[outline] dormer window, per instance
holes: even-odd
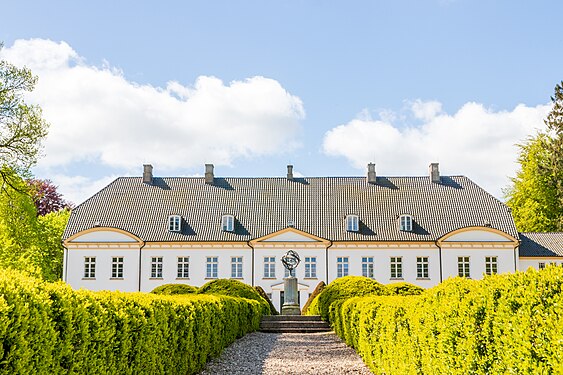
[[[234,230],[234,216],[232,215],[223,215],[222,218],[222,230],[228,232],[233,232]]]
[[[346,218],[346,230],[350,232],[358,232],[359,230],[359,217],[356,215],[347,215]]]
[[[178,215],[170,215],[169,218],[168,222],[169,224],[169,231],[174,232],[180,232],[181,228],[181,217]]]
[[[412,226],[413,221],[411,215],[401,215],[399,218],[399,229],[402,231],[412,232],[413,224]]]

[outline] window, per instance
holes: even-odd
[[[218,257],[206,257],[206,278],[212,278],[214,279],[218,278]]]
[[[163,262],[163,258],[161,257],[152,257],[151,260],[151,278],[162,278]]]
[[[412,230],[412,216],[408,215],[401,215],[399,219],[399,226],[401,231],[406,231],[411,232]]]
[[[428,257],[417,257],[417,278],[429,278],[429,262]]]
[[[275,257],[264,257],[264,278],[275,278]]]
[[[305,257],[305,278],[315,278],[317,277],[316,268],[316,257]]]
[[[111,277],[114,278],[123,278],[123,262],[124,258],[122,257],[112,257],[112,266]]]
[[[189,257],[178,257],[177,260],[177,278],[184,279],[190,278],[189,277]]]
[[[234,231],[234,216],[232,215],[223,215],[222,218],[222,229],[223,231],[232,232]]]
[[[470,276],[470,268],[469,257],[458,257],[458,275],[461,277],[465,277],[469,278]]]
[[[374,278],[374,258],[372,257],[362,257],[362,276],[370,278]]]
[[[348,257],[337,257],[337,277],[343,277],[348,275],[349,271],[349,266]]]
[[[181,229],[181,217],[178,215],[173,215],[169,216],[169,231],[175,232],[179,232]]]
[[[494,257],[485,257],[485,271],[486,275],[498,274],[497,273],[498,270],[497,265],[497,258],[496,256]]]
[[[543,269],[545,269],[546,264],[544,263],[546,262],[539,262],[538,267],[540,270]]]
[[[390,262],[391,279],[399,279],[403,277],[402,272],[402,257],[391,257]]]
[[[356,215],[347,215],[346,218],[346,230],[349,231],[355,232],[359,231],[359,217]]]
[[[289,277],[290,275],[290,271],[286,268],[284,266],[284,277]],[[291,272],[291,276],[294,277],[296,277],[296,271],[294,268]]]
[[[243,278],[243,258],[241,257],[232,257],[231,260],[231,278]]]
[[[94,257],[85,257],[84,260],[84,278],[95,278],[96,258]]]

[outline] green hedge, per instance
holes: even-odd
[[[184,284],[163,284],[153,289],[151,293],[155,294],[164,295],[192,294],[198,293],[198,288],[190,285]]]
[[[416,296],[355,297],[333,304],[330,310],[330,321],[338,335],[358,352],[374,373],[403,374],[563,374],[563,267],[549,267],[539,272],[532,270],[510,274],[489,276],[480,281],[457,278],[451,279]]]
[[[239,337],[258,328],[263,309],[259,302],[225,296],[199,295],[164,296],[141,293],[75,291],[63,283],[46,283],[12,271],[0,271],[0,374],[161,374],[194,374],[200,371],[210,358],[218,355],[222,349]]]
[[[263,315],[273,315],[273,313],[270,309],[270,306],[267,300],[262,297],[259,292],[249,285],[237,280],[227,279],[217,279],[208,282],[199,288],[198,293],[203,294],[209,294],[220,295],[243,298],[254,300],[259,302],[262,307]]]

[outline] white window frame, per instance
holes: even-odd
[[[402,258],[401,256],[393,256],[395,257],[390,257],[390,279],[403,279],[403,275]]]
[[[429,257],[425,256],[419,256],[421,257],[417,257],[417,279],[428,279],[429,277]]]
[[[177,258],[177,279],[189,279],[190,271],[190,260],[188,256],[180,256],[178,257]]]
[[[305,278],[314,279],[318,278],[317,277],[317,257],[305,257]]]
[[[206,279],[217,279],[218,277],[218,257],[216,256],[209,256],[207,257],[206,258]]]
[[[181,230],[181,216],[179,215],[170,215],[168,219],[168,228],[170,232],[180,232]]]
[[[95,279],[96,269],[96,257],[94,256],[90,256],[88,257],[84,257],[84,271],[83,278],[86,279]]]
[[[276,278],[275,274],[276,264],[275,257],[271,256],[266,256],[262,259],[264,259],[263,278],[269,279],[273,279]]]
[[[463,277],[470,278],[470,257],[468,256],[459,256],[458,259],[458,276]]]
[[[151,261],[150,276],[151,279],[160,279],[164,276],[162,276],[163,272],[163,257],[161,256],[159,257],[151,257]]]
[[[284,277],[289,277],[291,273],[291,275],[291,276],[296,277],[296,269],[291,270],[291,272],[284,266]]]
[[[497,274],[498,272],[498,257],[496,256],[486,256],[485,259],[485,273],[486,275],[490,275]]]
[[[374,263],[374,257],[372,256],[364,256],[366,257],[362,257],[362,276],[374,279],[374,268],[375,270]]]
[[[228,232],[233,232],[234,230],[234,216],[232,215],[223,215],[222,218],[222,230]]]
[[[123,279],[124,271],[124,257],[120,257],[119,256],[115,257],[112,257],[111,276],[112,279]]]
[[[413,220],[412,216],[407,214],[404,214],[399,217],[399,229],[402,231],[412,232],[413,228]]]
[[[358,232],[359,230],[359,216],[357,215],[347,215],[346,218],[346,230],[350,232]]]
[[[233,256],[235,257],[231,257],[231,278],[236,279],[242,279],[243,277],[243,257],[241,256]]]
[[[337,263],[336,261],[337,267],[337,278],[344,277],[349,275],[349,257],[337,257]]]

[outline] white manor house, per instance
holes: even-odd
[[[290,249],[300,254],[301,262],[296,271],[301,306],[320,281],[328,282],[345,275],[363,275],[384,283],[404,281],[428,288],[456,275],[477,279],[486,274],[512,272],[530,267],[541,268],[549,264],[563,264],[563,233],[518,233],[509,208],[464,176],[440,176],[438,164],[432,163],[425,177],[376,177],[375,164],[368,164],[367,177],[294,177],[290,165],[285,178],[222,178],[214,176],[214,165],[206,164],[205,177],[153,177],[152,166],[145,164],[143,177],[120,177],[74,209],[64,234],[64,280],[73,287],[95,290],[150,291],[161,284],[182,283],[199,286],[212,279],[231,278],[262,287],[279,310],[283,299],[283,278],[287,275],[280,258]]]

